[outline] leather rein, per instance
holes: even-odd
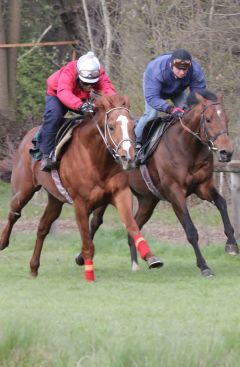
[[[181,117],[179,117],[181,125],[184,129],[185,130],[194,136],[203,144],[208,145],[209,149],[212,151],[216,151],[219,149],[218,148],[214,146],[214,141],[216,141],[219,136],[226,134],[228,135],[228,131],[225,129],[220,131],[213,136],[210,135],[206,126],[206,118],[204,114],[208,107],[214,105],[218,105],[221,103],[219,102],[213,102],[204,106],[204,108],[201,113],[200,123],[200,127],[198,132],[193,131],[184,124]],[[201,137],[201,132],[202,128],[205,135],[206,142]]]

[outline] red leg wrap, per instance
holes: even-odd
[[[133,235],[133,239],[136,247],[142,259],[145,259],[146,255],[151,252],[146,242],[142,236],[143,235],[139,234],[134,236]]]
[[[89,281],[94,281],[94,276],[93,261],[91,260],[86,260],[84,261],[85,271],[85,280],[91,282]]]

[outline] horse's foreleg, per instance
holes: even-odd
[[[224,232],[227,238],[227,241],[225,247],[225,251],[230,255],[234,256],[239,254],[239,250],[237,242],[234,235],[234,230],[232,225],[231,224],[228,213],[227,208],[226,200],[221,196],[215,188],[214,189],[213,196],[213,200],[221,215],[224,227]]]
[[[1,250],[5,249],[8,245],[13,226],[16,222],[21,216],[21,211],[22,209],[28,202],[32,197],[36,190],[31,186],[28,188],[27,186],[24,190],[20,190],[15,193],[11,201],[10,206],[10,211],[8,215],[8,219],[7,223],[3,229],[1,234],[0,241],[0,250]]]
[[[48,233],[49,233],[52,223],[58,218],[60,214],[62,209],[63,203],[59,201],[54,197],[50,194],[48,194],[48,203],[46,207],[43,215],[40,220],[37,232],[37,238],[35,244],[34,251],[32,257],[30,261],[30,268],[32,276],[37,276],[38,274],[38,270],[40,266],[40,258],[44,240]]]
[[[93,241],[93,239],[95,234],[103,222],[103,217],[108,204],[107,204],[98,208],[93,211],[93,215],[90,222],[90,235]],[[76,264],[80,266],[84,265],[84,259],[82,253],[80,253],[76,255],[75,260]]]
[[[77,224],[81,235],[82,243],[82,247],[80,255],[84,260],[85,272],[85,277],[86,281],[94,281],[93,256],[94,258],[94,245],[90,234],[89,227],[89,216],[88,212],[86,208],[85,202],[83,202],[79,199],[75,199],[74,204]],[[77,263],[77,258],[76,261]]]
[[[194,250],[196,256],[197,264],[203,276],[208,277],[214,275],[210,268],[208,266],[206,262],[201,253],[198,242],[198,233],[196,228],[193,223],[186,205],[186,199],[184,195],[180,192],[175,189],[171,190],[171,197],[169,199],[176,214],[185,231],[188,241],[190,242]]]
[[[227,241],[225,247],[225,251],[230,255],[234,256],[239,254],[239,250],[237,242],[234,235],[234,230],[229,218],[226,201],[219,193],[215,187],[213,186],[208,187],[207,185],[202,185],[197,193],[199,197],[210,202],[214,202],[214,203],[219,211],[223,222],[224,228],[224,232],[227,238]]]
[[[158,199],[152,196],[150,197],[146,196],[144,197],[140,195],[136,197],[138,201],[138,209],[136,213],[135,218],[137,224],[140,230],[141,230],[145,223],[148,221],[152,214],[154,209],[158,203]],[[138,260],[137,255],[136,247],[134,241],[134,239],[128,233],[128,242],[130,249],[131,260],[132,268],[133,271],[139,270]]]
[[[116,193],[113,198],[113,203],[117,209],[119,213],[120,217],[122,221],[125,225],[127,231],[139,253],[142,259],[148,263],[149,268],[161,267],[163,264],[157,257],[153,255],[147,243],[141,234],[138,226],[133,216],[132,211],[132,195],[129,188],[127,188]],[[130,247],[132,244],[130,242]]]

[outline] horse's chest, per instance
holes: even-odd
[[[186,177],[188,186],[191,185],[195,184],[195,185],[203,182],[212,175],[212,171],[209,165],[209,162],[206,162],[196,167],[195,166],[193,170],[189,170],[188,174]]]

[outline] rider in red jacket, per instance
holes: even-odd
[[[90,101],[92,91],[99,92],[108,95],[117,93],[115,89],[107,75],[103,67],[94,53],[90,51],[75,61],[70,62],[54,73],[47,79],[47,92],[44,116],[39,138],[39,148],[43,155],[41,163],[41,170],[48,171],[56,167],[56,163],[51,158],[51,153],[54,147],[55,137],[60,127],[64,120],[64,116],[69,109],[83,114],[90,112],[94,112],[94,105]]]

